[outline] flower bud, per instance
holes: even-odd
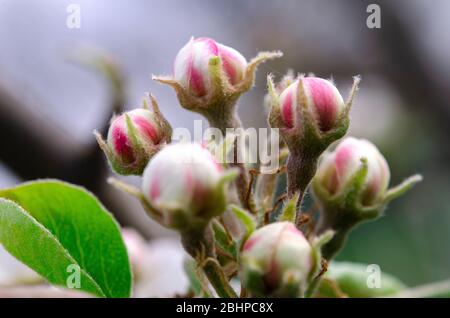
[[[344,136],[349,126],[349,112],[353,98],[358,86],[359,78],[355,77],[353,86],[348,100],[345,104],[337,88],[329,81],[314,77],[300,77],[279,95],[270,75],[268,81],[269,93],[271,97],[271,110],[269,116],[269,123],[272,128],[279,128],[281,135],[289,150],[289,157],[287,161],[288,189],[288,196],[293,197],[296,193],[300,194],[300,202],[310,182],[315,175],[318,158],[329,145]]]
[[[316,268],[314,253],[313,249],[310,244],[301,232],[297,229],[293,223],[287,222],[277,222],[265,226],[259,229],[252,234],[244,244],[241,256],[241,278],[244,285],[251,293],[254,296],[297,297],[303,294]]]
[[[239,97],[253,86],[257,66],[267,60],[282,56],[282,52],[262,52],[248,63],[240,53],[234,49],[219,43],[209,38],[192,38],[177,54],[174,64],[174,71],[172,76],[153,76],[153,79],[173,87],[177,94],[178,100],[183,108],[202,114],[209,122],[211,127],[219,128],[224,136],[227,128],[237,128],[241,126],[236,113],[236,103]]]
[[[381,216],[388,202],[400,196],[423,179],[420,175],[411,176],[395,187],[388,189],[390,175],[390,171],[386,160],[375,146],[366,140],[348,137],[339,144],[334,151],[325,154],[319,164],[316,175],[313,180],[313,193],[321,207],[321,216],[315,231],[319,234],[332,229],[336,233],[331,240],[322,247],[322,256],[329,261],[343,246],[351,230],[360,223],[369,220],[375,219]]]
[[[212,218],[224,212],[225,206],[224,179],[225,175],[223,170],[209,151],[198,144],[190,143],[180,143],[167,146],[154,156],[144,171],[142,191],[150,206],[162,215],[161,223],[165,226],[182,230],[198,226],[202,227]]]
[[[281,117],[286,128],[291,129],[299,129],[302,124],[303,118],[295,118],[302,115],[296,110],[303,105],[299,105],[304,102],[306,107],[307,111],[311,113],[319,130],[325,132],[331,130],[338,124],[338,120],[345,108],[345,104],[341,95],[335,86],[329,81],[321,78],[313,77],[304,77],[299,79],[290,85],[281,93],[280,97]],[[301,94],[299,84],[303,87],[304,97],[298,96]]]
[[[365,158],[367,166],[367,172],[364,179],[359,199],[361,204],[365,206],[369,206],[375,204],[384,198],[388,187],[390,176],[390,172],[389,167],[384,157],[372,143],[366,140],[349,137],[341,142],[334,151],[326,154],[319,165],[317,173],[316,180],[331,196],[340,193],[353,186],[352,181],[356,174],[361,168],[364,163],[361,160]]]
[[[212,39],[208,38],[200,38],[194,39],[192,38],[179,52],[176,57],[174,65],[174,78],[179,82],[181,86],[195,96],[200,97],[212,94],[212,85],[213,75],[210,70],[209,65],[211,59],[217,57],[221,59],[220,70],[226,77],[226,81],[231,87],[239,83],[243,80],[244,73],[247,66],[247,61],[239,52],[232,48],[216,42]]]
[[[144,108],[131,110],[113,118],[108,133],[106,143],[97,132],[94,133],[101,148],[105,153],[110,163],[112,168],[116,173],[124,175],[141,175],[150,158],[168,142],[170,142],[172,131],[171,127],[161,114],[155,100],[152,95],[151,99],[154,111]]]

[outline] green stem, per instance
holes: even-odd
[[[218,104],[210,108],[215,111],[208,110],[210,111],[203,113],[203,114],[207,119],[211,127],[216,128],[220,130],[224,138],[226,137],[227,129],[231,128],[232,130],[242,129],[242,124],[236,112],[235,100],[230,103]],[[241,145],[235,142],[234,147],[235,154],[234,161],[230,165],[239,169],[239,175],[236,179],[236,185],[240,202],[247,210],[254,211],[255,207],[253,195],[252,191],[248,192],[249,188],[249,174],[247,169],[241,159],[237,155],[243,153],[236,148]]]
[[[348,212],[352,210],[348,209],[330,206],[324,206],[320,217],[320,221],[315,231],[316,235],[320,235],[331,229],[334,233],[334,234],[330,241],[323,245],[321,249],[322,256],[329,262],[343,247],[351,230],[361,222],[358,218],[354,216],[354,212]]]
[[[221,267],[216,260],[214,241],[214,233],[211,224],[208,224],[207,226],[195,229],[192,229],[181,233],[181,240],[184,248],[197,262],[203,270],[206,276],[218,295],[225,298],[238,297],[230,285],[226,276]]]
[[[299,198],[297,204],[297,210],[296,217],[295,221],[298,227],[300,226],[301,206],[303,201],[304,195],[309,184],[314,176],[316,172],[317,166],[317,158],[308,157],[296,152],[291,152],[287,160],[287,190],[288,198],[291,198],[298,194],[299,194]]]
[[[211,259],[207,259],[202,267],[205,274],[209,280],[219,297],[224,298],[236,298],[238,297],[226,278],[224,273],[219,264],[215,260]]]
[[[210,111],[204,114],[208,121],[211,127],[216,128],[220,130],[223,136],[226,136],[227,130],[229,128],[233,129],[242,128],[241,122],[234,109],[236,107],[233,105],[228,110],[229,104],[224,106],[215,108],[213,113]]]
[[[312,298],[317,289],[322,278],[322,276],[318,276],[314,278],[308,287],[305,293],[304,298]]]
[[[299,153],[291,152],[288,158],[287,163],[287,173],[288,183],[287,188],[288,196],[291,197],[295,195],[296,193],[300,193],[300,199],[304,196],[305,191],[316,172],[317,166],[317,158],[306,157]]]
[[[335,234],[331,240],[322,247],[322,254],[325,259],[329,261],[330,260],[342,249],[347,239],[349,231],[349,229],[343,229],[341,230],[336,230]]]

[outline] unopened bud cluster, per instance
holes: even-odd
[[[197,295],[236,297],[238,291],[229,284],[235,276],[241,279],[241,297],[310,297],[314,294],[326,269],[326,264],[342,247],[351,229],[361,222],[381,216],[387,203],[405,192],[420,180],[420,176],[411,177],[397,187],[389,189],[390,171],[387,162],[377,147],[368,141],[348,137],[337,143],[347,132],[349,125],[349,112],[360,80],[356,76],[347,101],[343,98],[333,81],[313,76],[295,76],[291,70],[277,85],[268,75],[268,93],[263,102],[268,114],[269,125],[280,132],[283,147],[288,151],[287,166],[279,172],[287,172],[287,187],[278,201],[273,203],[276,187],[272,178],[262,178],[256,169],[251,172],[247,166],[234,162],[222,167],[208,148],[198,143],[171,143],[172,128],[163,116],[155,100],[151,97],[152,111],[146,107],[129,111],[114,117],[109,128],[106,141],[96,132],[96,137],[113,170],[120,175],[138,175],[142,177],[142,188],[137,188],[117,180],[111,180],[112,184],[138,198],[149,216],[160,224],[180,233],[183,246],[203,271],[196,278],[202,290]],[[236,105],[241,95],[253,86],[257,66],[270,59],[282,56],[281,52],[262,52],[249,62],[239,51],[208,38],[191,38],[176,55],[172,74],[168,76],[155,76],[154,79],[173,88],[182,107],[202,115],[225,135],[227,128],[241,128],[241,122],[236,111]],[[305,220],[302,210],[302,200],[310,184],[314,198],[320,211],[318,221],[308,225],[307,236],[303,232]],[[277,205],[285,196],[286,200],[278,214]],[[333,151],[326,150],[333,144],[337,144]],[[209,284],[214,288],[214,293],[210,293]],[[255,177],[257,186],[253,187]]]

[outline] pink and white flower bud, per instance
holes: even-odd
[[[143,193],[151,206],[163,215],[162,224],[168,227],[181,229],[194,224],[202,224],[225,211],[225,195],[221,186],[223,174],[222,168],[210,152],[199,144],[191,143],[181,143],[168,145],[153,157],[144,171],[143,178]]]
[[[305,100],[307,108],[312,114],[320,131],[325,132],[335,128],[339,117],[345,108],[344,100],[339,92],[332,82],[321,78],[313,77],[303,77],[294,82],[283,91],[280,96],[281,117],[287,129],[288,128],[294,128],[298,129],[302,122],[302,118],[296,118],[300,112],[296,109],[301,108],[299,94],[299,81],[301,81],[305,95]]]
[[[333,152],[326,153],[318,168],[316,180],[331,196],[344,190],[346,186],[351,186],[351,180],[362,165],[361,158],[367,159],[367,166],[368,170],[360,200],[363,205],[371,205],[376,203],[383,198],[388,188],[390,176],[390,172],[389,167],[384,157],[372,143],[366,140],[349,137],[341,142]]]
[[[219,43],[209,38],[192,38],[179,52],[176,57],[174,65],[174,77],[176,81],[193,95],[197,97],[201,97],[206,95],[211,94],[212,82],[212,76],[209,65],[211,58],[220,57],[222,70],[226,77],[228,83],[231,87],[239,83],[243,80],[245,71],[247,66],[247,61],[239,52],[232,48]]]
[[[241,278],[246,288],[251,292],[253,296],[265,296],[298,297],[300,293],[305,291],[305,287],[309,280],[312,273],[316,266],[314,258],[313,249],[308,241],[302,233],[297,229],[293,223],[287,222],[277,222],[265,226],[259,229],[252,234],[245,243],[243,249],[241,256]]]
[[[166,131],[161,123],[161,119],[155,113],[145,109],[135,109],[114,118],[109,129],[107,139],[107,143],[109,150],[109,159],[114,170],[121,174],[141,174],[150,158],[159,148],[160,144],[169,139],[170,131]],[[130,120],[131,128],[127,120],[127,115]]]

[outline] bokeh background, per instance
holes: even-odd
[[[416,172],[423,174],[425,180],[406,196],[390,205],[383,219],[361,226],[352,233],[348,245],[337,259],[379,264],[384,271],[395,275],[411,286],[450,277],[450,83],[450,2],[443,0],[352,1],[348,0],[230,0],[224,1],[190,0],[131,1],[81,0],[0,0],[0,187],[7,187],[35,178],[59,178],[83,185],[96,193],[124,226],[133,227],[149,239],[174,235],[149,221],[137,203],[113,189],[105,181],[110,173],[91,132],[106,126],[113,111],[137,107],[145,91],[155,94],[165,115],[174,127],[193,128],[193,120],[201,117],[180,108],[172,90],[151,81],[150,74],[170,74],[175,55],[191,36],[208,36],[237,49],[249,59],[262,50],[282,50],[286,55],[259,68],[255,89],[241,98],[239,112],[245,126],[266,127],[263,99],[266,90],[265,79],[269,72],[280,78],[290,67],[297,72],[312,72],[322,77],[332,77],[345,97],[354,75],[362,75],[362,83],[352,111],[351,135],[370,139],[378,145],[390,164],[393,184]],[[107,54],[113,66],[122,74],[112,83],[97,69],[80,65],[87,51],[91,54]],[[369,29],[366,25],[367,7],[372,2],[381,7],[381,29]],[[66,27],[67,6],[74,3],[81,7],[81,29]],[[139,178],[126,178],[139,185]]]

